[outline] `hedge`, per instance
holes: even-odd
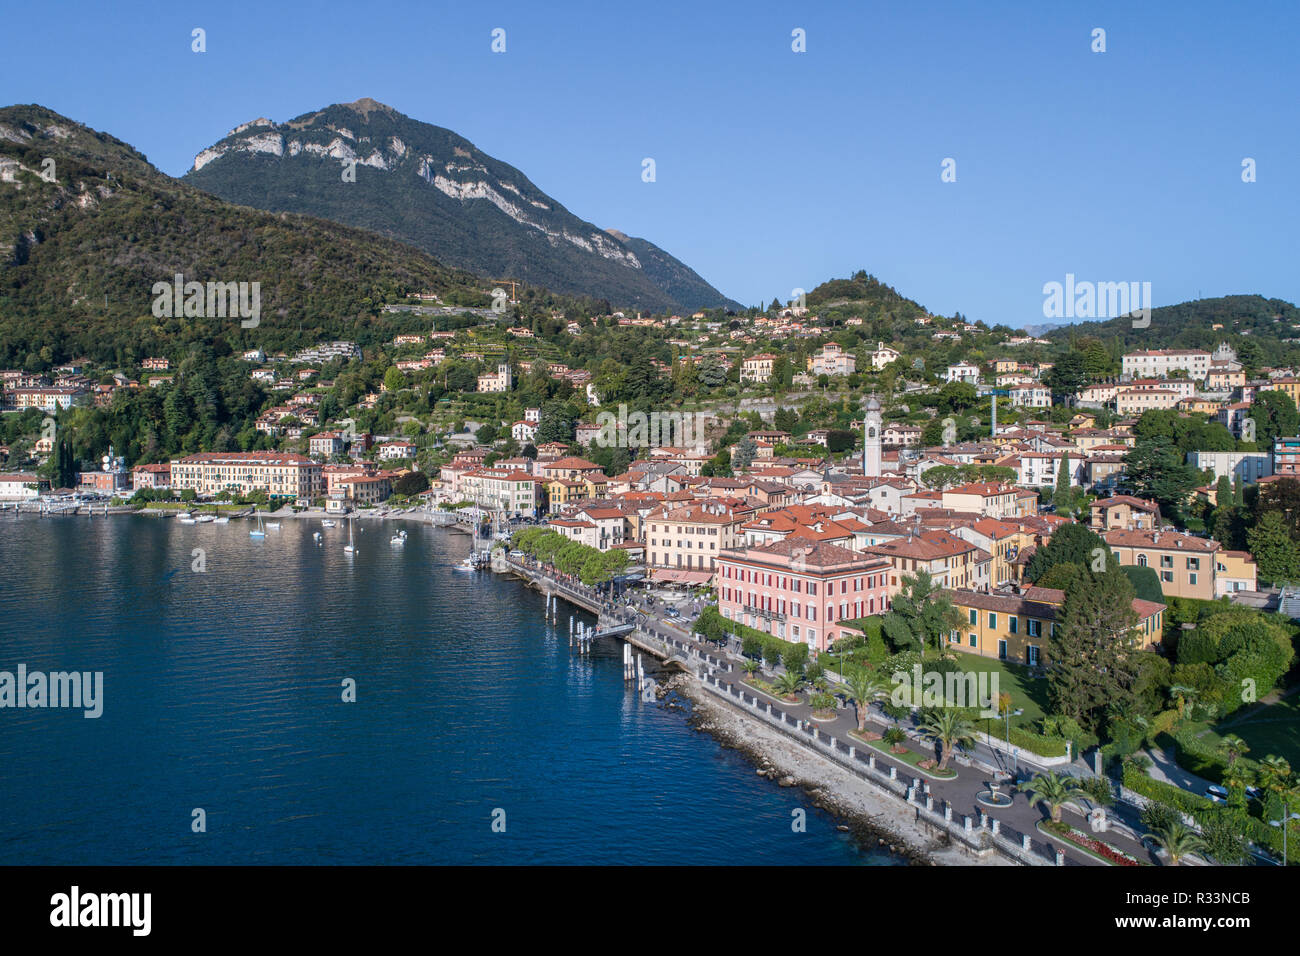
[[[1065,756],[1067,751],[1065,738],[1044,736],[1019,727],[1011,727],[1009,736],[1011,744],[1044,757],[1056,757]]]
[[[1248,814],[1244,808],[1219,805],[1209,799],[1164,782],[1155,780],[1132,762],[1125,762],[1122,777],[1124,786],[1137,793],[1186,813],[1202,826],[1215,819],[1226,820],[1236,827],[1241,836],[1281,854],[1283,846],[1283,832]],[[1300,838],[1300,828],[1294,824],[1289,827],[1292,838]]]

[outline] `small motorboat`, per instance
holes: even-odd
[[[322,533],[318,531],[313,533],[313,538],[319,546],[322,542]]]
[[[272,530],[279,530],[281,527],[281,523],[277,521],[273,522],[266,522],[265,527]]]
[[[178,515],[177,519],[179,523],[190,525],[196,524],[197,522],[196,518],[191,514],[187,513],[183,513]]]
[[[329,528],[333,528],[337,526],[337,522],[331,519],[322,519],[322,527]]]
[[[220,524],[222,525],[230,523],[230,517],[227,515],[219,515],[214,518],[213,521],[216,524]]]

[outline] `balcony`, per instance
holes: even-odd
[[[781,613],[743,604],[741,608],[742,612],[767,621],[779,621],[783,622],[787,620],[787,615]]]

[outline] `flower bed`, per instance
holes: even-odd
[[[1038,827],[1040,831],[1072,844],[1112,865],[1133,867],[1147,865],[1133,857],[1064,823],[1049,822],[1045,824],[1040,823]]]

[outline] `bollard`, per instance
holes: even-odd
[[[924,801],[926,810],[929,811],[933,811],[933,797],[926,794]]]
[[[1065,861],[1065,855],[1063,850],[1057,849],[1055,852],[1055,865],[1059,866],[1063,866]]]
[[[967,835],[971,834],[972,830],[972,817],[969,815],[964,815],[964,830]]]
[[[1022,834],[1022,849],[1026,851],[1030,850],[1031,837],[1027,834]]]
[[[952,822],[953,816],[952,806],[950,802],[945,802],[944,811],[944,816],[945,822],[950,823]]]
[[[998,836],[1000,833],[1000,820],[994,818],[991,823],[991,831],[994,836]]]
[[[850,760],[854,760],[856,757],[856,746],[850,746],[848,750],[848,756]]]
[[[891,780],[897,780],[897,768],[892,765],[889,769],[889,776]]]

